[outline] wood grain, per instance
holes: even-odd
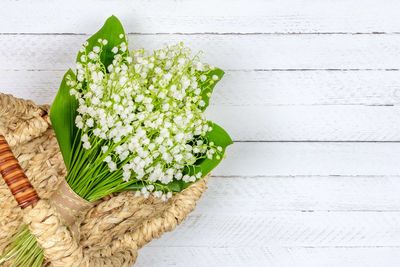
[[[372,72],[373,76],[369,71],[361,72],[355,71],[350,74],[346,72],[326,72],[320,71],[322,77],[317,79],[319,74],[299,71],[295,72],[252,72],[234,71],[229,73],[215,91],[215,96],[212,100],[212,106],[208,109],[209,118],[226,127],[236,141],[400,141],[400,126],[399,122],[400,110],[397,103],[400,99],[400,89],[396,84],[400,79],[400,75],[396,72]],[[51,102],[56,92],[63,73],[59,71],[1,71],[0,75],[5,78],[0,83],[0,88],[9,88],[1,91],[8,93],[13,93],[21,97],[28,97],[43,103]],[[268,83],[264,84],[261,82],[270,78],[278,80],[270,88]],[[330,77],[331,81],[327,78],[325,88],[321,88],[319,82],[323,77]],[[382,86],[379,81],[387,77]],[[360,78],[366,77],[365,81],[359,82]],[[348,79],[348,85],[341,89]]]
[[[232,33],[328,33],[336,32],[349,33],[400,32],[400,28],[397,11],[400,7],[399,2],[395,0],[387,0],[383,3],[379,0],[366,0],[362,1],[352,0],[343,1],[327,0],[323,1],[301,0],[276,0],[270,1],[254,0],[250,2],[246,0],[228,0],[214,1],[210,0],[196,1],[153,0],[129,1],[116,0],[110,1],[88,0],[84,1],[72,0],[67,2],[44,0],[39,1],[29,0],[18,1],[10,0],[3,0],[0,12],[0,17],[5,18],[0,25],[0,32],[13,33],[91,33],[95,32],[107,17],[114,14],[121,18],[127,30],[131,32],[150,33],[201,33],[205,32]]]
[[[334,69],[338,70],[359,69],[382,69],[387,70],[400,69],[400,35],[342,35],[338,34],[328,35],[202,35],[187,35],[172,34],[168,35],[131,35],[129,39],[131,48],[138,48],[145,47],[149,50],[162,47],[166,43],[171,44],[183,41],[195,51],[205,51],[204,60],[226,70],[300,70],[305,69],[309,70]],[[74,67],[75,58],[80,46],[88,37],[83,35],[0,35],[0,70],[65,70],[69,67]]]
[[[234,212],[243,213],[260,213],[272,211],[356,211],[370,211],[385,212],[400,211],[400,176],[283,176],[227,177],[212,177],[209,181],[209,187],[195,211],[196,214],[221,214]]]
[[[172,246],[177,247],[257,247],[272,246],[276,247],[309,246],[313,247],[350,246],[400,246],[400,233],[398,229],[400,222],[400,212],[302,212],[248,212],[240,213],[233,209],[227,209],[224,213],[194,213],[188,216],[187,220],[181,224],[176,231],[165,234],[162,239],[154,240],[149,246],[164,247]]]
[[[344,176],[363,175],[400,175],[400,165],[397,160],[400,158],[400,143],[381,143],[377,142],[367,143],[358,142],[348,143],[343,143],[329,142],[325,143],[315,142],[268,142],[247,142],[243,143],[236,143],[228,149],[226,159],[212,173],[217,176],[271,176],[316,175],[340,175]]]
[[[214,266],[343,267],[347,266],[364,267],[398,266],[400,259],[400,196],[400,127],[399,113],[400,85],[400,25],[398,21],[399,0],[331,0],[317,1],[307,0],[255,1],[239,0],[204,1],[144,0],[130,2],[119,0],[72,0],[67,2],[59,0],[3,0],[0,9],[0,91],[48,104],[53,99],[65,69],[74,66],[75,55],[81,43],[99,28],[109,15],[114,14],[120,18],[129,33],[131,47],[158,48],[165,43],[184,41],[195,50],[205,50],[205,60],[227,70],[227,75],[216,89],[208,116],[228,129],[237,142],[228,151],[227,158],[214,172],[207,191],[194,212],[182,226],[140,251],[137,266]]]
[[[225,76],[214,91],[211,105],[220,106],[296,106],[319,105],[370,105],[375,106],[400,105],[400,72],[396,71],[324,71],[227,71]],[[64,71],[8,71],[0,70],[0,87],[2,92],[11,93],[17,96],[31,99],[41,104],[51,103],[60,84]]]
[[[213,247],[196,247],[146,247],[140,250],[138,260],[136,266],[140,267],[155,266],[169,266],[184,267],[188,266],[199,267],[210,266],[259,267],[263,266],[278,267],[291,267],[296,266],[319,267],[341,267],[345,266],[358,267],[370,267],[397,266],[400,259],[400,247],[274,247],[242,247],[238,248],[228,247],[223,248]]]
[[[350,105],[336,106],[276,106],[272,107],[264,106],[227,106],[215,105],[207,109],[208,118],[226,128],[235,141],[400,141],[400,106],[354,106]]]

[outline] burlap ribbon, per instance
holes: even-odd
[[[82,198],[73,191],[64,178],[59,187],[51,197],[49,201],[51,205],[56,211],[60,216],[61,221],[69,228],[73,236],[79,241],[79,225],[84,216],[94,205],[94,203],[89,202]]]

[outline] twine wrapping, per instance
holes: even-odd
[[[197,201],[205,190],[207,178],[197,182],[165,203],[159,199],[153,198],[134,197],[131,192],[124,192],[95,205],[83,217],[80,226],[80,240],[75,239],[62,220],[60,215],[50,204],[48,200],[65,178],[66,172],[54,133],[49,124],[47,116],[48,106],[36,106],[32,102],[14,98],[8,95],[0,94],[0,133],[5,136],[21,166],[42,199],[32,208],[30,207],[22,211],[18,206],[4,181],[0,178],[0,253],[5,249],[11,237],[24,221],[36,237],[39,243],[44,249],[47,266],[93,266],[97,267],[132,266],[136,259],[139,248],[166,232],[174,229],[194,208]]]
[[[79,225],[84,216],[90,208],[91,208],[95,205],[87,201],[82,198],[73,191],[64,179],[56,191],[49,200],[50,204],[59,215],[62,222],[67,226],[68,226],[75,238],[79,241]]]

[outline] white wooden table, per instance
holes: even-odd
[[[207,61],[227,70],[227,75],[216,90],[208,116],[227,128],[236,143],[228,152],[228,158],[215,172],[207,191],[197,208],[177,230],[164,236],[141,250],[137,266],[311,266],[315,267],[346,266],[400,266],[400,0],[285,0],[263,1],[241,0],[203,0],[199,1],[161,0],[134,1],[102,0],[40,0],[1,0],[0,8],[0,90],[41,103],[51,103],[64,71],[73,64],[79,45],[101,26],[106,17],[114,13],[123,21],[132,47],[156,48],[163,44],[182,40],[196,50],[203,50]]]

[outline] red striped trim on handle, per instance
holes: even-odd
[[[36,191],[31,184],[29,180],[25,174],[18,161],[15,157],[10,148],[4,136],[0,135],[0,173],[8,186],[11,192],[21,208],[25,208],[29,206],[33,205],[39,201],[40,199]]]

